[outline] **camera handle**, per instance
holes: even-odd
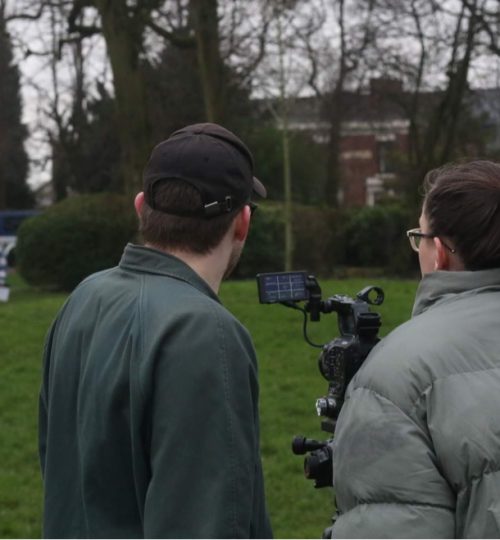
[[[281,302],[282,305],[302,312],[304,317],[303,326],[303,336],[305,341],[311,346],[315,348],[322,348],[327,344],[317,344],[310,340],[307,332],[308,312],[312,322],[319,322],[321,313],[327,314],[335,311],[339,316],[339,328],[341,335],[354,335],[358,329],[356,327],[356,321],[360,321],[362,318],[379,317],[378,315],[368,313],[366,316],[366,305],[379,305],[383,303],[384,299],[384,293],[382,289],[375,286],[370,286],[366,287],[356,294],[356,301],[345,295],[335,295],[323,301],[321,298],[321,288],[314,276],[310,275],[306,277],[306,287],[309,292],[309,299],[303,308],[293,301]],[[371,297],[375,291],[376,297]],[[380,324],[378,322],[377,331]]]
[[[332,461],[333,456],[332,439],[325,441],[319,441],[306,438],[302,436],[295,436],[292,442],[292,452],[297,455],[310,454],[304,458],[304,474],[307,479],[314,480],[314,488],[331,487],[333,474]]]
[[[296,455],[303,455],[308,452],[316,450],[322,448],[327,445],[326,441],[319,441],[301,436],[295,436],[292,441],[292,452]]]

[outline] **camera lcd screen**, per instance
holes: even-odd
[[[306,300],[309,298],[309,293],[306,287],[306,272],[300,271],[298,272],[266,273],[257,275],[259,298],[260,303],[275,303]]]

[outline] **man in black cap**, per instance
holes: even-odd
[[[128,245],[118,266],[86,278],[71,295],[49,331],[44,356],[44,376],[40,399],[40,454],[44,484],[44,536],[53,537],[267,538],[272,536],[265,504],[259,440],[257,361],[251,339],[245,328],[221,304],[217,295],[221,281],[236,264],[249,231],[254,195],[266,196],[265,188],[253,175],[253,160],[248,148],[232,133],[216,124],[198,124],[181,129],[154,149],[144,172],[144,191],[137,195],[135,202],[145,246]]]

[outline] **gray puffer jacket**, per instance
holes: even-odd
[[[333,538],[450,538],[455,537],[500,538],[500,269],[473,272],[435,272],[424,277],[418,290],[412,319],[395,330],[376,347],[349,386],[344,405],[338,422],[334,440],[333,477],[338,509],[338,518],[333,528]]]

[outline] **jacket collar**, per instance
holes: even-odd
[[[437,271],[424,275],[417,290],[412,316],[418,315],[436,304],[451,300],[458,295],[463,296],[474,295],[485,290],[500,291],[500,269],[488,269],[490,270],[470,271]]]
[[[131,244],[127,244],[119,264],[121,268],[137,272],[167,276],[173,278],[186,282],[208,296],[220,303],[219,298],[207,283],[189,266],[181,260],[174,256],[153,248]]]

